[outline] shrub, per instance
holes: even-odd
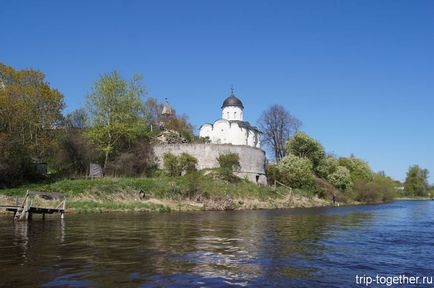
[[[329,175],[333,174],[335,172],[339,165],[338,160],[332,156],[328,156],[328,157],[321,159],[318,165],[315,169],[316,174],[320,177],[324,179],[327,179]]]
[[[291,154],[287,154],[277,165],[281,179],[281,182],[293,188],[307,188],[311,187],[313,183],[312,168],[312,164],[310,160],[306,158],[302,158]]]
[[[370,182],[373,178],[373,173],[369,166],[367,162],[360,159],[356,158],[352,156],[348,158],[346,157],[341,157],[339,160],[339,165],[345,167],[350,171],[351,177],[353,182],[360,181]]]
[[[329,175],[327,179],[332,185],[339,189],[343,191],[351,191],[353,184],[351,177],[350,172],[347,168],[342,166],[338,166],[335,172]]]
[[[180,168],[180,170],[185,172],[187,174],[197,170],[196,167],[198,160],[193,156],[187,153],[182,153],[179,157],[178,159]]]
[[[163,159],[164,163],[163,165],[165,170],[168,175],[173,177],[176,176],[180,176],[182,172],[178,161],[178,157],[171,153],[166,153],[163,155]]]
[[[281,176],[277,165],[273,164],[269,164],[266,168],[267,178],[269,184],[272,185],[276,182],[274,181],[280,181]]]
[[[220,167],[219,172],[219,173],[223,178],[224,179],[230,182],[234,182],[240,179],[234,175],[232,171],[238,171],[240,168],[239,155],[236,153],[228,153],[226,154],[220,154],[217,158]]]
[[[196,167],[198,160],[193,156],[187,153],[182,153],[181,155],[177,156],[171,153],[164,153],[163,158],[164,163],[163,165],[166,172],[169,176],[180,176],[184,173],[187,174],[197,170]]]
[[[357,193],[355,199],[358,201],[372,203],[384,202],[391,201],[395,196],[396,192],[394,188],[395,184],[391,178],[377,174],[373,174],[373,180],[370,182],[359,181],[355,182],[354,189]]]
[[[240,159],[238,154],[236,153],[228,153],[226,154],[220,154],[217,160],[221,168],[226,169],[230,169],[231,171],[240,169]]]

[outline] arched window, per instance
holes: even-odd
[[[227,112],[227,117],[229,120],[229,112]]]
[[[236,116],[237,112],[234,112],[234,119],[236,119]]]

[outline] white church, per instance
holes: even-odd
[[[250,125],[249,122],[244,121],[243,116],[243,111],[244,107],[241,101],[234,94],[232,89],[231,95],[225,99],[221,108],[222,110],[222,118],[215,121],[214,124],[206,123],[200,127],[199,136],[201,137],[208,138],[214,144],[222,144],[245,145],[257,148],[260,148],[260,132],[257,128]]]

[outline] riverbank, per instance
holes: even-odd
[[[434,200],[433,198],[429,197],[424,197],[417,196],[413,197],[398,197],[393,200],[395,200],[399,201],[416,200]]]
[[[65,194],[67,198],[67,212],[77,213],[123,211],[153,211],[157,212],[229,210],[287,208],[304,207],[319,207],[331,205],[331,201],[325,200],[301,190],[291,190],[279,186],[276,190],[269,186],[257,185],[243,179],[232,183],[207,175],[198,172],[187,176],[173,177],[162,176],[150,178],[111,178],[62,180],[50,183],[28,185],[17,188],[0,190],[0,205],[15,205],[17,197],[22,198],[27,190],[49,192],[55,191]]]

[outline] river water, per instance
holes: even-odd
[[[50,217],[43,221],[36,215],[31,223],[14,223],[10,217],[0,217],[0,287],[211,287],[234,286],[261,287],[356,287],[355,277],[383,275],[434,276],[434,201],[397,201],[389,204],[349,207],[223,212],[170,213],[166,214],[107,214],[67,215],[63,221],[56,217]]]

